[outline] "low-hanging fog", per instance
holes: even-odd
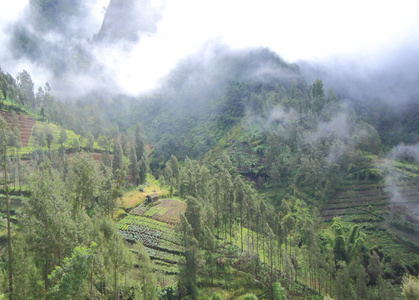
[[[255,2],[249,1],[172,1],[156,0],[38,1],[19,0],[3,4],[0,10],[0,37],[2,44],[0,51],[0,65],[3,70],[14,75],[23,69],[28,69],[38,87],[48,80],[56,95],[63,99],[82,96],[93,91],[104,91],[134,96],[155,89],[167,80],[163,78],[182,61],[183,65],[187,56],[201,57],[204,64],[210,64],[211,57],[216,59],[218,48],[205,45],[217,43],[233,51],[258,47],[266,47],[275,52],[289,62],[298,62],[301,71],[309,83],[318,77],[322,78],[327,86],[332,86],[348,98],[361,99],[381,99],[394,102],[414,99],[418,91],[414,83],[418,74],[415,58],[418,52],[417,14],[409,2],[395,5],[374,1],[368,3],[357,1],[346,4],[338,4],[332,1],[296,1],[299,3],[281,4],[270,1]],[[200,76],[205,80],[205,73]]]

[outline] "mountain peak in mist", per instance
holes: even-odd
[[[115,43],[123,41],[134,43],[138,42],[142,35],[155,33],[157,30],[157,24],[161,17],[160,13],[157,8],[153,7],[149,0],[111,0],[106,12],[101,28],[97,36],[97,40],[111,43]]]

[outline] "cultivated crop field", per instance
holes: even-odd
[[[140,242],[145,246],[147,251],[155,265],[155,270],[159,273],[157,277],[161,286],[169,285],[174,283],[178,272],[177,263],[181,256],[183,249],[180,236],[176,229],[176,225],[180,219],[180,214],[185,212],[186,204],[178,200],[164,199],[153,203],[146,204],[144,201],[130,212],[130,214],[121,220],[118,225],[119,231],[123,238],[131,242],[135,241]]]
[[[381,212],[385,212],[389,203],[389,198],[384,191],[382,185],[378,184],[374,181],[364,180],[361,184],[356,180],[347,180],[340,190],[339,189],[324,207],[321,213],[326,221],[331,221],[334,217],[338,216],[344,219],[351,216],[351,218],[354,214],[374,217],[373,213],[377,211]]]
[[[28,146],[29,140],[30,135],[31,137],[31,131],[36,122],[35,119],[28,116],[26,116],[18,114],[17,116],[19,123],[21,131],[21,143],[23,147],[24,147]],[[12,121],[12,113],[4,111],[0,111],[1,116],[9,123],[13,122]]]
[[[348,231],[356,222],[367,236],[365,242],[368,247],[379,249],[387,259],[397,259],[406,264],[412,263],[419,255],[419,239],[417,234],[419,227],[419,196],[418,192],[419,184],[419,169],[417,164],[374,158],[370,166],[379,169],[381,178],[367,179],[358,179],[350,178],[341,183],[339,188],[331,199],[326,203],[321,212],[324,220],[330,221],[337,216],[346,221]]]

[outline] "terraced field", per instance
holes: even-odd
[[[390,199],[384,190],[385,186],[379,182],[366,180],[361,181],[355,180],[347,180],[344,184],[327,203],[321,212],[323,217],[327,222],[338,216],[343,219],[352,218],[355,216],[362,216],[370,219],[375,217],[374,212],[378,211],[382,213],[388,211],[388,206],[390,203]]]
[[[21,142],[23,147],[27,147],[29,142],[29,138],[31,135],[31,131],[36,122],[35,119],[22,115],[17,115],[21,129]],[[9,123],[13,122],[12,121],[12,113],[3,111],[0,111],[1,116]]]
[[[337,190],[335,194],[324,207],[321,213],[325,220],[329,221],[338,216],[348,221],[367,219],[371,221],[379,220],[378,215],[387,215],[397,213],[403,213],[408,221],[415,223],[419,223],[419,168],[417,164],[397,161],[376,157],[371,160],[371,167],[379,171],[380,177],[374,180],[362,180],[348,179],[341,184],[341,188]]]
[[[324,206],[321,213],[325,221],[331,221],[334,217],[338,216],[345,221],[347,232],[354,224],[358,224],[366,235],[365,243],[368,248],[378,248],[385,257],[396,258],[405,265],[409,265],[419,257],[419,169],[416,163],[407,163],[380,158],[371,160],[371,167],[379,171],[381,176],[366,180],[346,179],[330,200]]]
[[[165,199],[146,205],[144,202],[131,211],[129,215],[121,220],[118,225],[120,234],[128,241],[132,242],[137,241],[142,243],[146,248],[152,260],[155,264],[155,269],[159,283],[163,287],[174,283],[178,272],[177,263],[183,251],[180,236],[175,227],[180,219],[180,214],[185,212],[186,204],[178,200]]]

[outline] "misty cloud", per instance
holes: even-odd
[[[62,100],[76,98],[92,92],[104,91],[108,93],[120,93],[121,89],[115,77],[118,61],[122,57],[127,56],[132,47],[127,50],[127,45],[137,43],[141,35],[155,33],[160,16],[159,9],[153,7],[150,0],[138,1],[128,1],[112,0],[107,10],[105,19],[98,19],[99,4],[106,3],[101,0],[93,1],[79,0],[73,1],[67,0],[53,1],[30,1],[21,13],[20,17],[15,19],[5,27],[6,43],[6,50],[2,55],[2,67],[7,70],[12,69],[15,73],[24,69],[28,69],[37,85],[43,85],[44,81],[49,81],[55,95],[59,96]],[[94,42],[100,40],[102,43]]]
[[[101,28],[97,36],[97,40],[100,41],[113,44],[121,42],[137,43],[143,35],[157,33],[157,25],[161,18],[161,11],[156,7],[152,5],[151,0],[112,0],[109,5]]]
[[[417,59],[419,52],[419,48],[416,43],[406,42],[385,52],[372,53],[364,56],[342,57],[313,62],[299,62],[301,72],[309,81],[317,78],[321,78],[326,88],[333,87],[338,94],[351,101],[374,104],[381,102],[390,105],[394,108],[400,108],[409,103],[414,103],[419,101],[419,85],[417,84],[419,76],[419,63]]]
[[[415,162],[419,162],[419,142],[418,144],[412,145],[406,145],[402,144],[395,147],[391,150],[389,154],[389,158],[392,160],[401,159],[409,160],[413,159]]]
[[[341,48],[360,49],[359,44],[363,42],[370,45],[387,38],[385,45],[393,41],[401,46],[393,49],[394,55],[379,53],[377,60],[374,51],[367,57],[356,57],[351,60],[342,59],[315,64],[305,65],[303,74],[309,76],[308,83],[322,77],[326,86],[334,86],[336,91],[361,100],[378,97],[392,101],[414,98],[418,90],[414,80],[418,75],[416,59],[418,35],[408,35],[415,27],[416,14],[414,9],[382,3],[378,14],[375,5],[362,3],[363,10],[359,10],[354,4],[347,5],[345,10],[352,13],[341,15],[342,5],[328,5],[328,9],[308,1],[301,3],[281,3],[280,11],[287,12],[278,17],[277,3],[273,1],[260,3],[208,1],[122,0],[76,0],[26,1],[30,2],[22,13],[20,6],[9,12],[22,15],[12,17],[0,11],[1,41],[3,45],[0,55],[2,69],[14,73],[27,68],[37,82],[49,81],[52,87],[59,87],[63,94],[74,95],[74,85],[65,87],[73,78],[77,81],[88,78],[86,88],[93,89],[92,82],[97,81],[97,90],[110,86],[109,90],[136,96],[140,93],[156,87],[156,83],[177,66],[179,61],[192,53],[203,54],[198,50],[209,40],[220,40],[232,49],[255,49],[261,45],[266,46],[288,59],[324,57],[321,52],[333,52],[338,55],[343,53]],[[260,65],[241,76],[260,80],[289,80],[299,69],[295,64],[286,72],[279,72],[274,63],[267,61],[264,66]],[[234,60],[224,57],[224,70],[236,67]],[[228,72],[217,68],[221,75],[211,75],[209,81]],[[81,88],[75,92],[80,95],[88,91]],[[350,22],[358,12],[357,24]],[[105,16],[99,12],[108,4]],[[412,39],[404,41],[398,36],[406,36]],[[388,16],[398,21],[389,24]],[[191,77],[190,82],[204,83]],[[15,5],[7,3],[3,10]],[[363,34],[368,35],[368,40],[363,39]]]
[[[330,121],[326,122],[320,122],[318,123],[315,131],[311,132],[306,132],[304,135],[304,142],[306,143],[315,142],[321,139],[325,138],[330,139],[337,138],[343,141],[348,141],[351,137],[351,128],[348,122],[348,115],[346,110],[338,113],[332,117]]]
[[[411,145],[406,145],[402,144],[395,147],[387,154],[387,164],[377,164],[377,168],[381,169],[385,182],[385,186],[384,190],[390,198],[392,203],[398,205],[398,204],[407,205],[409,197],[411,197],[412,192],[415,187],[411,185],[406,177],[405,170],[400,170],[395,167],[395,162],[398,160],[405,160],[418,163],[419,161],[419,144]],[[416,204],[412,203],[413,206],[409,208],[419,210]],[[417,195],[417,190],[415,190],[413,195]]]
[[[153,91],[157,95],[165,95],[159,97],[164,97],[172,101],[176,101],[177,105],[185,104],[189,109],[203,104],[223,96],[225,94],[227,86],[233,81],[251,81],[263,84],[274,84],[280,82],[286,84],[290,84],[291,80],[299,78],[298,70],[289,67],[278,55],[266,48],[232,49],[219,41],[215,40],[207,43],[194,54],[188,56],[179,62],[176,66],[160,83],[158,87]]]

